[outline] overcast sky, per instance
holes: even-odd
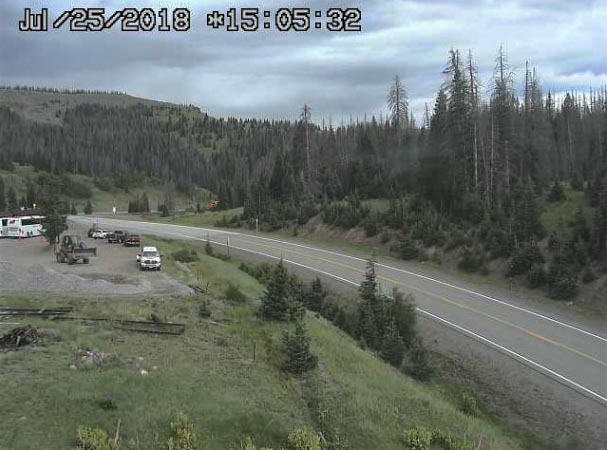
[[[429,0],[409,1],[387,0],[334,0],[313,2],[234,0],[227,2],[196,0],[0,0],[0,84],[112,90],[119,90],[138,96],[180,103],[191,103],[216,116],[295,118],[304,102],[310,104],[314,120],[332,117],[333,121],[385,111],[386,92],[396,73],[405,81],[412,110],[420,117],[425,101],[432,106],[436,92],[444,79],[442,73],[450,48],[471,49],[479,66],[484,87],[488,86],[498,46],[504,45],[520,86],[526,59],[536,67],[544,88],[559,92],[570,89],[579,91],[602,86],[607,82],[607,0]],[[79,33],[57,30],[44,33],[24,33],[17,30],[25,8],[49,7],[51,22],[61,12],[74,6],[107,8],[108,12],[125,7],[189,7],[192,12],[192,30],[187,33],[133,33],[117,31],[98,33]],[[305,33],[269,31],[235,33],[207,28],[204,16],[207,11],[239,6],[258,7],[275,12],[279,7],[302,6],[324,11],[329,7],[359,7],[362,11],[363,32],[358,33],[311,31]]]

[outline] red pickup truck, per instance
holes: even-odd
[[[133,234],[129,234],[125,236],[124,240],[123,245],[127,247],[135,246],[136,247],[140,247],[141,243],[141,239],[139,235]]]

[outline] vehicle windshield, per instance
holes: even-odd
[[[144,252],[143,251],[143,256],[146,257],[156,257],[158,256],[158,252],[148,251]]]

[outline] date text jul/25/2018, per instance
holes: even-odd
[[[149,32],[153,31],[174,32],[188,32],[196,22],[189,8],[162,8],[158,9],[148,8],[125,8],[114,11],[108,11],[104,8],[74,8],[60,12],[54,17],[50,17],[48,8],[42,8],[38,13],[29,8],[25,8],[23,16],[18,25],[20,31],[29,32],[45,32],[50,30],[67,29],[74,32],[100,32],[112,29],[117,29],[127,32]],[[309,8],[280,8],[276,10],[265,10],[258,8],[230,8],[225,11],[215,10],[203,13],[204,18],[197,22],[201,25],[214,30],[223,30],[233,32],[277,31],[284,32],[304,32],[313,30],[342,31],[362,31],[362,14],[359,8],[329,8],[322,10],[313,10]]]

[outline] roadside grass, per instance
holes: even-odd
[[[13,320],[38,327],[43,341],[37,346],[0,354],[0,417],[0,449],[21,450],[36,448],[59,449],[73,448],[76,428],[82,424],[102,427],[113,436],[119,419],[122,448],[149,450],[166,448],[170,420],[181,410],[188,414],[200,437],[200,449],[234,449],[250,435],[258,444],[281,449],[290,430],[304,427],[329,432],[350,449],[402,448],[401,435],[405,429],[415,426],[445,429],[475,445],[482,439],[482,449],[522,448],[517,439],[509,435],[497,424],[461,413],[429,386],[414,381],[359,347],[355,341],[323,319],[307,313],[306,324],[312,343],[312,351],[319,356],[319,369],[302,378],[287,377],[278,370],[282,360],[281,337],[288,324],[267,323],[257,318],[255,301],[264,289],[257,281],[237,269],[237,260],[225,261],[209,257],[200,250],[200,261],[188,265],[188,271],[199,271],[210,281],[208,294],[180,298],[156,298],[134,297],[95,299],[50,297],[43,295],[0,295],[0,304],[14,307],[73,306],[77,316],[146,319],[153,311],[167,321],[186,323],[187,329],[183,336],[165,336],[135,333],[111,328],[106,324],[94,324],[71,321],[51,321],[33,318]],[[78,349],[96,349],[113,356],[104,363],[90,367],[82,364]],[[223,300],[223,289],[228,281],[237,285],[249,298],[245,304],[231,304]],[[167,256],[189,243],[146,239],[146,245],[154,241]],[[202,302],[208,302],[212,314],[211,321],[199,318],[198,311]],[[167,267],[183,271],[176,262],[165,256]],[[12,327],[3,325],[0,333]]]
[[[243,207],[240,207],[231,209],[218,211],[206,211],[201,213],[191,212],[183,212],[165,217],[155,214],[143,215],[141,219],[153,222],[174,224],[203,227],[214,226],[216,223],[224,218],[228,221],[234,216],[236,215],[240,216],[243,212]]]

